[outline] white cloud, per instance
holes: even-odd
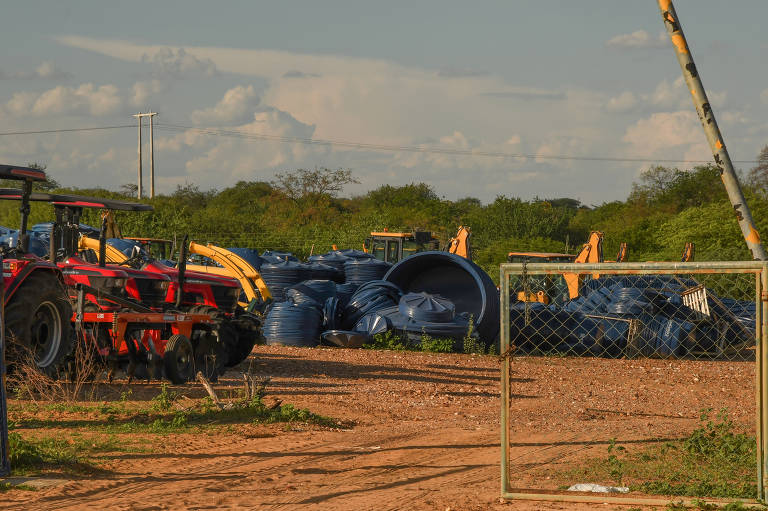
[[[41,93],[25,92],[19,92],[14,94],[4,107],[5,112],[11,116],[20,117],[29,115],[38,117],[64,115],[87,115],[98,116],[110,114],[118,111],[122,104],[118,89],[113,85],[104,85],[96,87],[93,83],[87,83],[76,87],[59,86]]]
[[[628,49],[662,48],[669,44],[667,34],[663,32],[659,33],[656,37],[651,36],[646,30],[638,30],[631,33],[618,35],[613,37],[606,42],[606,46],[615,48]]]
[[[161,80],[153,79],[148,81],[140,81],[135,83],[132,88],[133,95],[131,102],[134,106],[141,107],[147,107],[147,104],[151,98],[156,96],[161,93],[166,92],[169,88],[167,82]]]
[[[165,77],[172,77],[176,78],[193,75],[213,76],[217,71],[216,66],[210,58],[200,58],[188,52],[183,48],[176,49],[168,47],[163,47],[151,52],[141,55],[141,62],[151,65],[154,74]]]
[[[71,78],[72,74],[59,68],[52,62],[47,61],[40,64],[35,71],[35,75],[40,78],[52,80],[62,80]]]
[[[500,91],[484,92],[479,95],[492,98],[507,99],[536,100],[562,100],[566,99],[566,93],[559,91],[554,91],[545,89],[527,88],[514,88],[506,90]]]
[[[405,183],[416,180],[429,183],[446,196],[476,195],[487,201],[497,194],[531,197],[574,196],[593,203],[621,197],[630,186],[635,165],[618,162],[586,162],[545,158],[558,155],[652,158],[676,158],[696,151],[703,138],[685,84],[674,76],[645,91],[634,88],[611,96],[596,90],[526,88],[497,76],[464,69],[442,70],[406,66],[384,60],[278,51],[203,47],[184,50],[201,62],[208,61],[221,72],[239,74],[240,85],[211,100],[196,94],[190,116],[197,125],[221,125],[246,133],[244,138],[215,137],[192,131],[154,139],[157,158],[167,184],[192,182],[204,188],[229,186],[239,179],[270,179],[275,172],[316,165],[349,168],[363,181],[360,192],[386,182]],[[180,52],[163,47],[77,37],[58,38],[61,43],[137,63],[173,60]],[[329,145],[308,145],[264,139],[260,135],[337,140],[395,146],[447,147],[476,152],[538,154],[538,159],[500,158],[408,151],[380,151]],[[142,95],[153,102],[151,82],[134,87],[133,98]],[[630,123],[614,112],[641,112]],[[594,186],[610,174],[610,185]],[[186,71],[205,74],[204,67]],[[253,77],[250,87],[244,75]]]
[[[633,154],[642,155],[656,155],[660,150],[679,149],[683,146],[689,146],[700,143],[704,136],[697,115],[692,111],[685,111],[653,113],[650,117],[643,119],[628,127],[622,140],[631,145]],[[689,147],[683,147],[685,151]]]
[[[621,113],[633,111],[647,111],[660,110],[664,111],[690,109],[694,108],[689,91],[682,76],[673,80],[663,79],[651,93],[635,93],[631,91],[625,91],[618,95],[609,99],[605,106],[606,111]],[[720,108],[725,105],[727,97],[727,91],[709,91],[708,98],[714,108]]]
[[[62,81],[72,78],[72,74],[59,68],[56,64],[50,61],[45,61],[32,71],[19,71],[11,73],[6,73],[0,70],[0,79],[41,79],[53,81]]]
[[[211,125],[220,124],[233,124],[246,122],[251,119],[256,108],[260,104],[260,99],[253,86],[238,86],[231,89],[226,92],[223,97],[214,107],[200,110],[194,110],[190,116],[194,123]]]
[[[639,101],[637,96],[632,91],[625,91],[615,97],[610,98],[606,106],[606,110],[613,112],[625,112],[633,110],[637,106]]]

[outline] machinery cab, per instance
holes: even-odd
[[[423,231],[415,231],[410,233],[396,232],[390,232],[386,229],[381,232],[371,232],[370,236],[366,239],[364,246],[365,251],[372,254],[375,258],[386,262],[395,263],[407,257],[419,252],[435,250],[439,250],[439,240],[433,237],[431,232]]]
[[[560,275],[532,275],[527,277],[528,281],[526,286],[521,285],[517,292],[518,301],[536,302],[546,304],[568,296],[568,287],[564,278]],[[510,252],[507,257],[507,261],[511,263],[573,263],[577,256],[572,254],[536,252]],[[527,293],[523,287],[527,287]]]
[[[174,241],[165,239],[137,237],[129,237],[127,236],[123,239],[135,241],[140,243],[145,252],[153,259],[160,260],[170,260],[173,256],[175,245]]]

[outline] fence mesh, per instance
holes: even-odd
[[[514,264],[501,265],[502,351],[507,353],[503,375],[502,429],[505,442],[502,459],[503,493],[508,498],[590,499],[597,485],[608,488],[614,497],[638,502],[656,498],[762,498],[763,494],[763,377],[761,312],[762,264],[738,263]]]

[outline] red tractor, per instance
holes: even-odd
[[[216,368],[209,376],[223,373],[226,367],[236,365],[246,358],[259,334],[261,323],[259,317],[236,310],[241,285],[234,279],[193,272],[186,272],[181,268],[173,268],[152,259],[139,242],[117,238],[106,240],[107,225],[113,210],[134,211],[150,211],[152,206],[97,198],[70,198],[48,194],[47,198],[58,212],[55,224],[61,226],[61,233],[51,237],[58,240],[56,250],[66,254],[79,254],[78,258],[69,257],[64,263],[76,262],[79,266],[64,274],[83,283],[83,276],[94,270],[99,274],[87,278],[100,280],[105,272],[123,272],[129,275],[123,293],[124,297],[138,302],[154,311],[179,311],[195,315],[209,315],[212,321],[206,328],[205,337],[214,339],[213,343],[205,341],[206,351],[197,350],[197,335],[192,339],[196,353],[215,362]],[[97,208],[105,210],[99,240],[91,239],[84,233],[79,233],[79,223],[83,208]],[[115,295],[122,283],[119,276],[115,273],[112,279],[105,279],[105,285],[111,286],[110,294]],[[86,260],[99,265],[95,270],[82,265]]]
[[[34,254],[30,249],[31,244],[40,245],[39,240],[31,240],[27,228],[33,183],[46,181],[45,171],[37,169],[0,164],[0,179],[22,181],[22,189],[15,192],[19,195],[21,223],[14,245],[1,247],[3,262],[3,275],[5,283],[5,331],[8,342],[7,360],[11,366],[23,359],[31,360],[41,372],[54,376],[62,369],[74,345],[71,325],[72,309],[61,270],[57,265]]]
[[[70,299],[77,300],[76,314],[71,319],[76,323],[88,349],[92,348],[112,366],[121,366],[129,376],[161,377],[163,373],[176,384],[193,377],[195,366],[213,379],[220,373],[215,361],[224,357],[211,331],[213,327],[210,315],[202,313],[180,314],[166,311],[165,300],[170,281],[168,277],[154,273],[106,265],[103,258],[88,253],[86,259],[77,256],[80,218],[84,207],[107,208],[131,211],[152,210],[151,206],[96,198],[33,192],[25,200],[53,203],[57,220],[51,225],[47,243],[42,243],[46,236],[39,236],[33,240],[39,257],[45,257],[61,269]],[[0,189],[0,199],[25,199],[20,190]],[[143,376],[141,369],[148,369]]]
[[[131,268],[166,276],[171,279],[165,301],[177,309],[192,313],[209,313],[217,326],[214,331],[226,353],[223,361],[225,366],[232,367],[246,359],[255,343],[260,337],[261,320],[259,316],[242,310],[237,306],[241,290],[239,282],[232,278],[185,270],[187,241],[180,245],[182,249],[177,267],[172,267],[152,258],[139,241],[127,239],[108,239],[107,260],[118,262],[121,268]],[[81,248],[90,247],[95,251],[101,248],[92,240],[81,238]],[[182,282],[183,293],[179,293],[179,282]]]

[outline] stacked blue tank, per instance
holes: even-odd
[[[731,346],[748,344],[754,340],[755,307],[753,302],[714,297],[710,292],[708,300],[711,316],[706,316],[682,304],[681,292],[698,285],[693,279],[652,275],[648,276],[610,276],[588,281],[582,287],[580,296],[560,306],[517,302],[510,305],[511,342],[521,350],[529,352],[554,351],[564,353],[616,357],[634,357],[638,356],[675,357],[691,355],[716,354],[723,350],[722,339],[727,339]]]

